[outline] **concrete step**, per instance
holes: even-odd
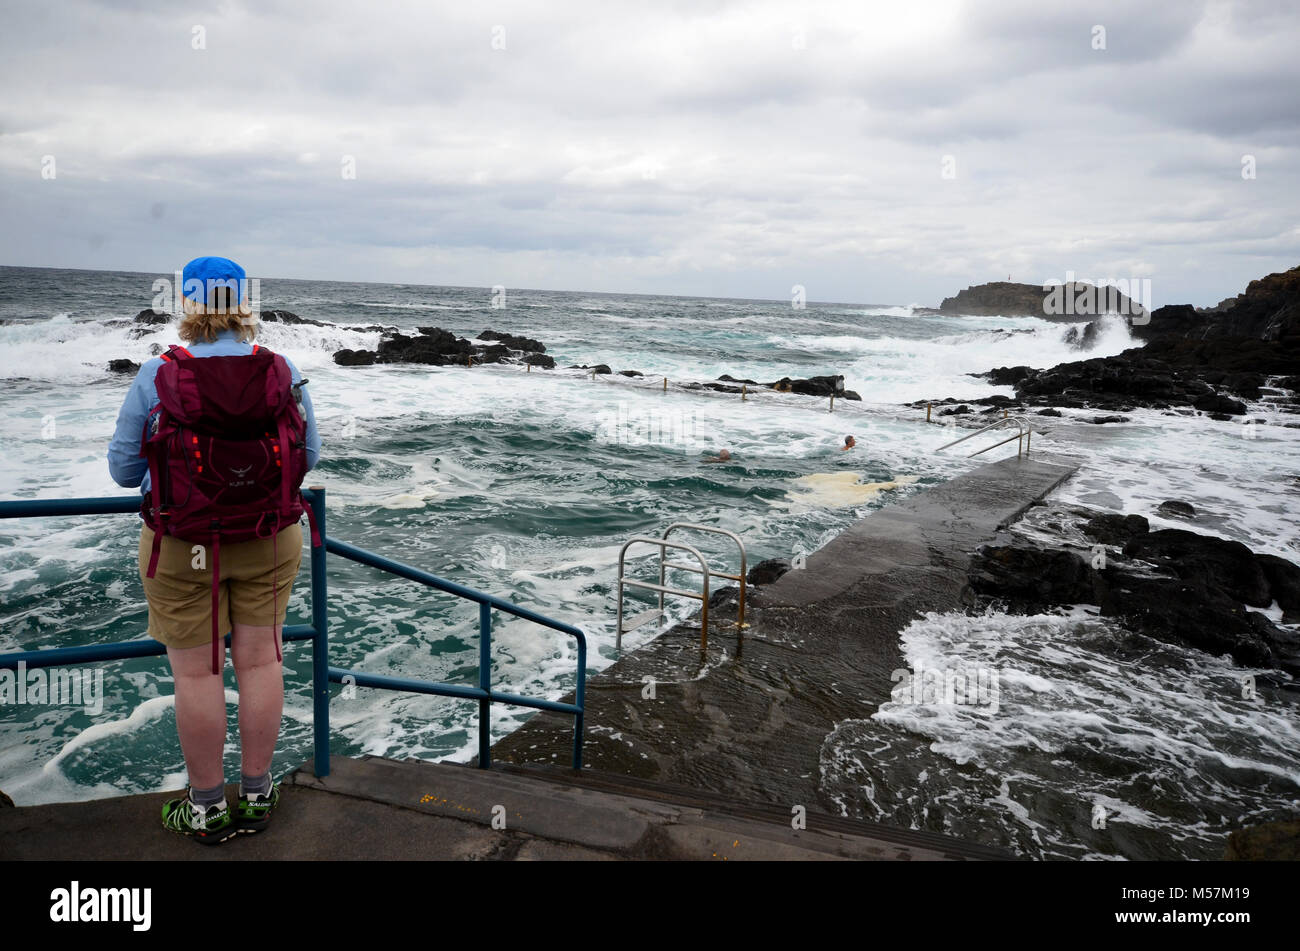
[[[330,776],[320,779],[304,766],[290,777],[293,784],[428,814],[506,830],[546,843],[556,857],[571,849],[580,858],[596,852],[612,858],[696,860],[779,859],[886,859],[899,860],[1004,859],[1008,855],[938,835],[886,828],[868,823],[817,814],[808,814],[805,829],[792,828],[792,813],[767,806],[729,802],[723,797],[663,784],[638,783],[616,775],[515,767],[482,770],[465,766],[378,758],[347,759],[332,758]]]

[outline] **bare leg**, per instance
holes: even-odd
[[[269,772],[280,729],[283,707],[283,683],[282,664],[276,657],[276,646],[279,640],[279,627],[245,625],[237,622],[233,624],[232,656],[239,688],[239,727],[241,743],[241,767],[244,774],[252,776]]]
[[[175,708],[177,729],[191,785],[204,790],[224,783],[223,755],[226,736],[227,716],[224,695],[224,678],[211,673],[211,644],[187,649],[168,648],[167,653],[175,683]]]

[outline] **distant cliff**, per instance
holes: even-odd
[[[1076,322],[1107,313],[1122,313],[1132,315],[1145,315],[1144,309],[1114,287],[1094,285],[1080,282],[1059,285],[1046,289],[1041,285],[1006,282],[991,282],[969,287],[952,297],[946,298],[937,310],[929,313],[974,315],[1029,316],[1058,321]]]

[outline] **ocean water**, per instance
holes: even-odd
[[[614,661],[614,570],[622,541],[684,519],[728,528],[744,536],[751,561],[816,550],[856,518],[1015,449],[1010,445],[974,460],[932,451],[955,434],[900,404],[917,399],[1011,394],[968,375],[1002,365],[1044,366],[1132,346],[1126,327],[1113,321],[1086,355],[1066,344],[1068,326],[1021,318],[920,316],[905,306],[773,302],[509,290],[499,309],[489,289],[263,279],[261,304],[330,323],[328,327],[264,324],[259,341],[290,356],[308,379],[325,448],[311,482],[326,485],[330,534],[580,626],[589,634],[591,674]],[[1119,858],[1216,856],[1233,824],[1293,815],[1300,793],[1295,704],[1284,690],[1240,704],[1216,688],[1241,673],[1223,660],[1158,644],[1145,652],[1085,609],[1037,618],[936,616],[920,619],[901,635],[909,663],[1005,667],[1002,718],[887,702],[870,718],[837,725],[823,748],[823,791],[843,812],[1005,844],[1025,855]],[[174,327],[138,327],[128,320],[151,301],[154,275],[0,267],[0,499],[124,495],[108,476],[104,452],[130,378],[106,371],[111,358],[142,360],[174,340]],[[1262,426],[1139,410],[1123,425],[1091,426],[1084,411],[1044,421],[1035,448],[1082,455],[1085,466],[1052,500],[1139,512],[1165,528],[1154,508],[1167,498],[1188,499],[1205,513],[1204,530],[1300,561],[1300,434],[1267,399],[1250,409]],[[22,805],[179,787],[184,781],[165,663],[148,659],[105,665],[103,710],[29,705],[0,709],[0,787]],[[140,638],[147,619],[135,561],[138,518],[117,516],[8,521],[0,525],[0,651]],[[332,664],[472,684],[477,670],[475,607],[339,559],[330,559]],[[476,752],[476,704],[362,689],[330,706],[335,753],[464,760]],[[560,367],[550,372],[511,367],[335,366],[334,350],[377,345],[375,326],[439,326],[468,337],[488,328],[540,338]],[[575,651],[567,638],[523,621],[501,618],[494,626],[493,684],[512,692],[557,698],[573,686]],[[681,388],[725,373],[758,380],[841,372],[862,403],[758,391],[747,398]],[[286,649],[286,710],[277,773],[311,757],[308,648]],[[642,371],[645,377],[592,377],[565,367],[576,362]],[[518,728],[526,712],[495,707],[494,736]],[[1110,834],[1090,828],[1087,811],[1101,801],[1113,809]],[[290,619],[307,620],[305,571],[290,604]],[[701,466],[703,455],[726,447],[732,463]],[[701,544],[715,563],[730,564],[726,545]],[[227,670],[232,727],[237,687]],[[1123,783],[1129,768],[1146,770],[1145,780]],[[860,448],[837,451],[850,432]]]

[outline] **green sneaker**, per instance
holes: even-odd
[[[280,785],[273,782],[269,794],[259,794],[245,795],[241,784],[237,808],[237,826],[239,834],[252,834],[262,831],[268,826],[273,808],[278,804],[280,796]]]
[[[204,845],[216,845],[231,838],[238,832],[230,809],[225,801],[205,808],[198,806],[191,801],[188,792],[185,797],[167,801],[162,808],[162,824],[167,830],[192,837]]]

